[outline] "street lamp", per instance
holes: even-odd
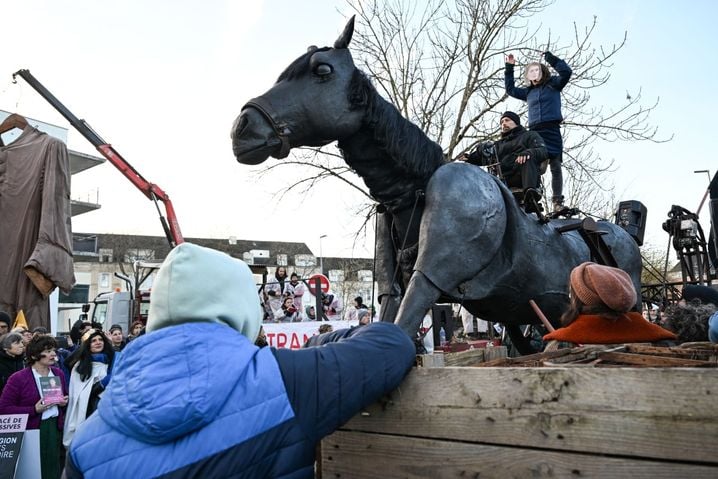
[[[322,239],[328,237],[326,236],[328,235],[324,234],[319,237],[320,255],[319,254],[320,263],[320,273],[323,274],[323,264],[322,245]]]
[[[698,216],[707,198],[709,193],[709,189],[707,189],[701,201],[697,211],[696,214]],[[708,177],[708,181],[710,187],[711,178],[709,170],[695,170],[694,173],[705,173]]]

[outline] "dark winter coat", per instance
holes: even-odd
[[[23,369],[24,367],[24,363],[23,356],[12,356],[3,350],[0,350],[0,393],[2,392],[9,377],[14,373]]]
[[[514,70],[514,64],[505,63],[505,87],[507,95],[528,102],[528,127],[531,128],[542,123],[553,122],[558,123],[562,121],[560,92],[567,85],[572,73],[571,68],[562,60],[547,52],[544,57],[559,75],[552,75],[547,82],[536,86],[520,87],[515,87]]]
[[[483,166],[490,164],[495,163],[497,156],[501,166],[501,172],[504,177],[510,177],[519,173],[521,166],[516,163],[516,157],[529,154],[531,161],[538,164],[548,159],[547,151],[541,136],[534,132],[527,130],[519,125],[507,133],[498,141],[494,145],[496,155],[487,156],[482,153],[488,148],[486,143],[480,144],[474,152],[470,154],[467,161],[470,163]]]

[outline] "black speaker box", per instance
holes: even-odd
[[[647,209],[641,202],[634,200],[620,202],[615,217],[615,223],[628,232],[638,245],[642,247],[645,232]]]

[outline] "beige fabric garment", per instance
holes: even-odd
[[[18,139],[9,145],[0,147],[0,309],[9,313],[14,318],[17,311],[23,309],[29,328],[41,326],[50,329],[49,318],[48,294],[58,285],[64,293],[69,293],[74,284],[72,253],[70,195],[70,166],[66,147],[63,142],[28,125]]]

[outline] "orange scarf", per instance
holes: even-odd
[[[620,316],[615,320],[596,315],[580,315],[577,319],[567,326],[548,334],[543,337],[544,341],[555,340],[584,344],[615,344],[637,342],[651,342],[669,339],[676,339],[675,334],[661,327],[646,321],[639,312],[629,312]]]

